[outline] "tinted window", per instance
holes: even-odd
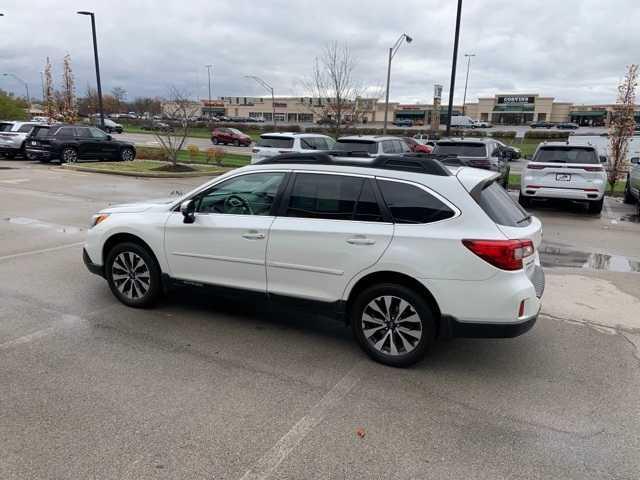
[[[88,129],[86,129],[90,131],[92,137],[96,139],[103,140],[107,139],[107,134],[101,130],[97,128],[92,127]]]
[[[594,149],[590,147],[542,147],[537,152],[533,160],[533,161],[538,162],[565,163],[571,163],[586,164],[599,163],[598,157]]]
[[[32,124],[25,124],[20,127],[19,128],[17,131],[23,133],[29,132],[33,129],[34,125]]]
[[[59,128],[56,134],[56,136],[61,137],[74,137],[75,133],[74,128],[70,127],[61,127],[63,128]]]
[[[10,131],[13,125],[12,123],[0,123],[0,131]]]
[[[393,141],[387,140],[382,142],[382,149],[383,153],[389,153],[387,154],[395,153],[399,153],[396,149],[396,147]]]
[[[530,220],[525,220],[528,216],[527,212],[517,203],[516,203],[504,189],[496,183],[492,182],[482,190],[477,200],[480,206],[495,223],[506,226],[525,226],[529,224]]]
[[[251,215],[269,215],[279,187],[285,174],[280,172],[260,173],[243,175],[229,180],[217,185],[201,195],[196,200],[196,211],[202,213],[234,214]]]
[[[333,148],[333,143],[328,141],[328,139],[321,137],[300,137],[301,149],[322,150],[329,150]]]
[[[293,148],[294,139],[290,137],[270,136],[265,136],[261,136],[256,145],[259,147],[278,148]]]
[[[394,143],[396,147],[396,149],[398,153],[402,153],[410,151],[410,149],[406,143],[404,141],[400,140],[395,140]]]
[[[43,138],[48,136],[50,128],[46,127],[37,127],[33,130],[35,131],[30,134],[36,138]]]
[[[342,139],[337,141],[334,148],[339,151],[352,152],[362,152],[374,154],[378,154],[378,145],[375,141],[361,140]]]
[[[455,213],[441,201],[420,188],[409,184],[398,182],[379,180],[378,183],[382,192],[385,201],[390,210],[395,223],[409,223],[413,224],[434,222],[452,217]]]
[[[336,175],[308,174],[297,174],[293,188],[290,195],[287,216],[294,217],[351,220],[354,214],[356,203],[362,188],[364,178]]]
[[[90,138],[92,137],[90,132],[88,128],[76,128],[76,136],[83,138]]]
[[[371,181],[365,181],[363,184],[356,208],[355,214],[353,219],[359,221],[379,222],[384,220],[376,197],[373,189],[373,185]]]
[[[444,154],[474,157],[482,157],[487,155],[486,151],[486,147],[484,143],[473,143],[467,142],[463,143],[459,142],[438,142],[434,150],[434,154]]]

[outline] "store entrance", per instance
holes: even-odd
[[[525,125],[529,123],[533,122],[534,112],[492,112],[492,120],[491,122],[495,125]]]

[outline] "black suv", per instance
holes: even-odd
[[[69,125],[35,126],[25,142],[26,154],[29,159],[47,162],[54,160],[67,163],[72,163],[81,159],[94,160],[114,160],[129,161],[135,159],[136,151],[133,144],[126,142],[113,140],[111,136],[95,127]]]

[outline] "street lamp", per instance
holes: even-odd
[[[77,14],[82,15],[87,15],[91,17],[91,21],[93,41],[94,52],[95,66],[97,82],[97,88],[99,109],[100,121],[101,127],[104,128],[104,116],[102,95],[100,75],[97,44],[95,22],[95,17],[93,12],[85,11],[78,11]]]
[[[15,79],[24,85],[26,92],[26,96],[28,107],[28,115],[30,119],[31,103],[28,84],[28,83],[21,78],[16,75],[12,73],[3,73],[2,75],[6,77],[9,76]]]
[[[275,106],[274,91],[273,87],[266,82],[258,76],[249,75],[245,75],[245,79],[246,78],[252,79],[258,83],[267,90],[270,91],[272,100],[272,115],[274,128],[276,127]]]
[[[458,0],[457,9],[456,23],[454,45],[453,55],[451,76],[449,94],[448,114],[446,130],[446,135],[450,136],[452,114],[453,112],[453,102],[455,83],[456,68],[458,48],[462,4],[462,0]]]
[[[388,70],[387,73],[386,96],[385,105],[384,119],[383,134],[386,134],[387,129],[388,113],[389,96],[390,80],[391,62],[393,57],[394,57],[402,43],[403,40],[406,40],[407,44],[411,43],[413,39],[404,32],[398,39],[394,45],[394,46],[389,49]]]
[[[211,68],[214,66],[210,64],[209,65],[205,65],[207,69],[208,73],[208,99],[209,103],[208,108],[209,118],[213,117],[212,116],[212,108],[211,101],[212,103],[211,76]]]
[[[469,77],[470,63],[472,57],[477,56],[474,54],[464,54],[465,58],[466,56],[468,61],[467,64],[467,68],[464,92],[462,110],[463,108],[463,117],[465,114],[465,110],[466,98],[468,82]]]

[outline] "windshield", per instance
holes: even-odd
[[[245,135],[242,132],[237,129],[233,128],[228,129],[233,133],[237,135]]]
[[[589,164],[598,164],[599,162],[598,156],[592,147],[542,147],[537,152],[532,161],[536,162],[555,163],[566,163]]]
[[[456,155],[470,157],[486,157],[486,146],[484,143],[454,142],[438,142],[436,145],[433,153],[438,154]]]
[[[293,148],[294,139],[290,137],[272,136],[261,136],[257,143],[257,147],[278,148]]]
[[[377,153],[378,149],[377,143],[373,141],[361,140],[348,140],[338,140],[335,145],[335,150],[347,152],[365,152],[374,154]]]

